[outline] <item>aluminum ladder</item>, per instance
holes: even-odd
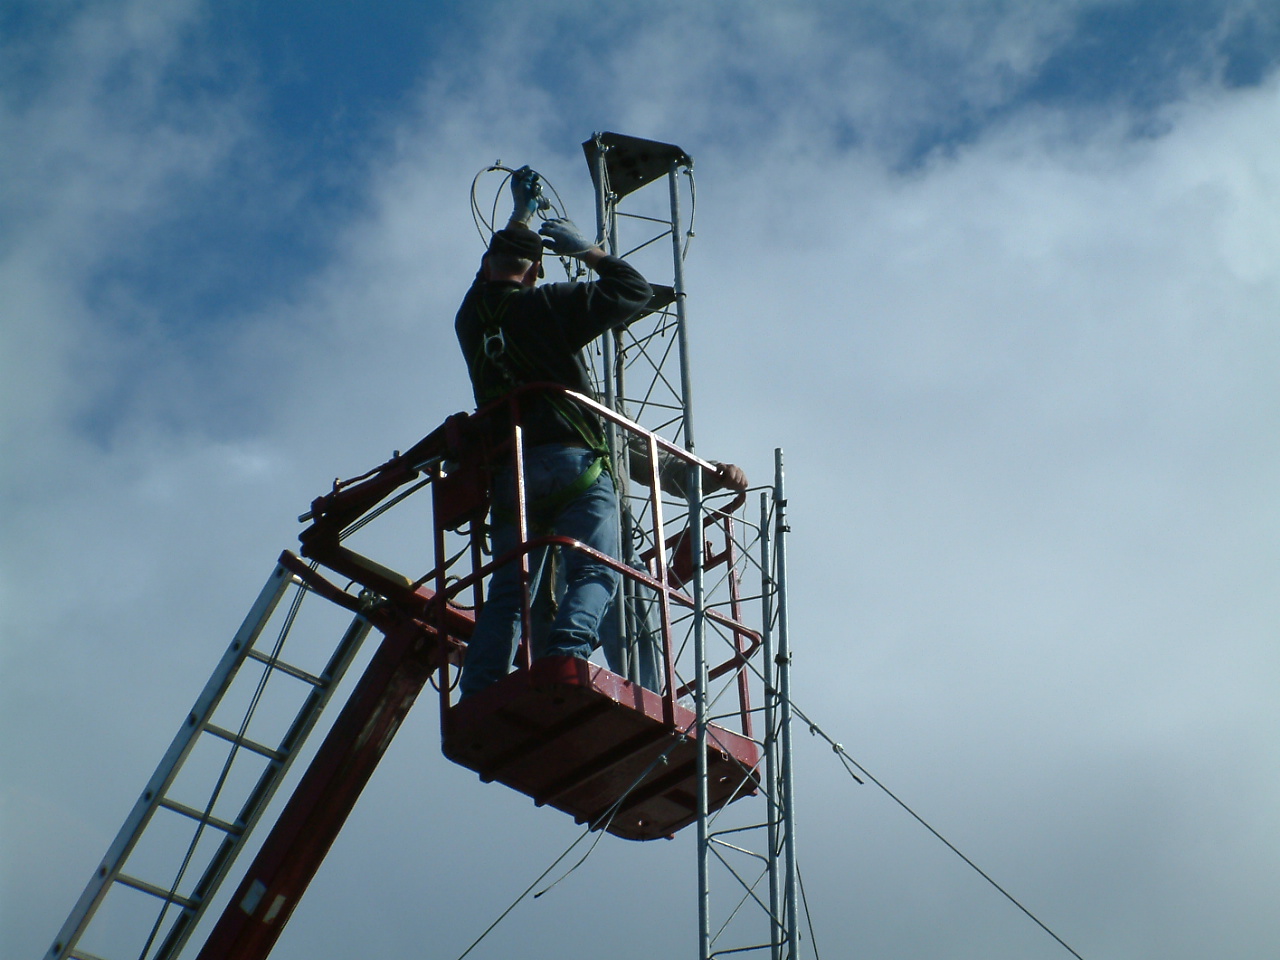
[[[46,955],[46,960],[168,960],[178,955],[272,797],[371,628],[360,613],[349,623],[336,647],[314,641],[315,630],[297,630],[302,602],[311,592],[297,575],[278,563]],[[267,626],[281,624],[264,647]],[[313,661],[318,665],[309,670],[300,665]]]

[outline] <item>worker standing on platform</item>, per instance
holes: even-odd
[[[545,220],[537,234],[528,225],[543,202],[538,174],[526,166],[512,175],[514,210],[506,228],[494,234],[477,275],[458,312],[454,327],[467,362],[477,405],[484,405],[524,383],[552,382],[594,398],[583,348],[603,333],[637,318],[652,296],[650,285],[633,267],[587,240],[569,219]],[[608,465],[603,426],[597,417],[560,395],[533,393],[521,399],[521,424],[524,430],[526,505],[531,533],[567,536],[611,557],[619,554],[616,492]],[[581,550],[562,551],[565,591],[540,656],[561,655],[587,659],[598,641],[600,620],[619,584],[619,574]],[[461,695],[465,698],[504,676],[510,670],[519,638],[523,598],[517,562],[495,569],[468,648],[461,679]],[[518,546],[514,465],[506,464],[493,477],[492,555],[498,557]],[[537,285],[545,239],[553,253],[578,259],[596,272],[597,281]],[[531,589],[535,590],[547,549],[530,553]],[[510,423],[499,417],[493,435],[510,436]]]

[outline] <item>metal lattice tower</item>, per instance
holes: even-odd
[[[742,718],[749,728],[755,722],[765,770],[756,772],[765,804],[742,803],[707,814],[707,737],[699,735],[699,813],[697,827],[699,957],[704,960],[731,953],[765,954],[776,960],[800,956],[790,736],[789,677],[790,654],[786,604],[785,491],[781,450],[775,453],[775,484],[760,495],[759,524],[747,520],[726,527],[732,561],[711,571],[703,567],[716,548],[692,551],[694,611],[683,624],[682,649],[691,648],[692,675],[680,679],[694,683],[699,732],[710,722],[728,719],[716,710],[722,699],[738,709],[739,697],[724,697],[711,671],[720,644],[737,640],[724,635],[707,613],[719,605],[758,602],[763,649],[752,661],[751,717]],[[599,375],[606,406],[695,452],[693,385],[684,263],[690,241],[696,197],[692,159],[677,146],[603,132],[583,144],[595,187],[598,236],[610,252],[636,264],[655,287],[654,313],[603,339]],[[700,530],[717,505],[703,497],[700,471],[690,471],[687,502],[672,502],[670,529]],[[639,521],[648,494],[629,489],[623,479],[622,540],[639,556],[654,545],[643,541]],[[625,606],[624,633],[633,652],[644,643],[642,600],[632,589]],[[614,460],[625,479],[626,461],[614,440]],[[754,581],[760,584],[756,598],[743,597],[740,589]]]

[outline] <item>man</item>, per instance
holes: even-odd
[[[538,175],[526,166],[511,177],[515,208],[506,228],[495,233],[476,277],[457,314],[454,327],[467,362],[477,405],[488,403],[524,383],[551,382],[594,397],[582,349],[604,332],[634,320],[653,297],[649,284],[633,267],[584,238],[570,220],[546,220],[537,234],[527,226],[542,202]],[[553,533],[572,538],[608,556],[618,556],[617,500],[612,477],[605,468],[604,429],[598,418],[560,395],[533,392],[519,399],[525,447],[525,499],[531,536]],[[563,596],[539,656],[562,655],[587,659],[598,640],[600,620],[617,589],[619,574],[580,550],[563,550],[562,557]],[[510,670],[520,633],[522,598],[518,561],[495,569],[469,645],[460,684],[464,699],[499,679]],[[493,480],[493,553],[498,557],[518,546],[514,464],[497,468]],[[554,253],[579,259],[598,274],[595,282],[538,284],[544,239]],[[547,550],[531,552],[529,562],[535,591]],[[493,427],[495,436],[510,435],[510,422],[501,415]]]

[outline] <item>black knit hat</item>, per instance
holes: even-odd
[[[543,253],[543,244],[541,235],[526,227],[516,226],[503,229],[494,233],[488,248],[489,252],[534,261],[540,261]]]

